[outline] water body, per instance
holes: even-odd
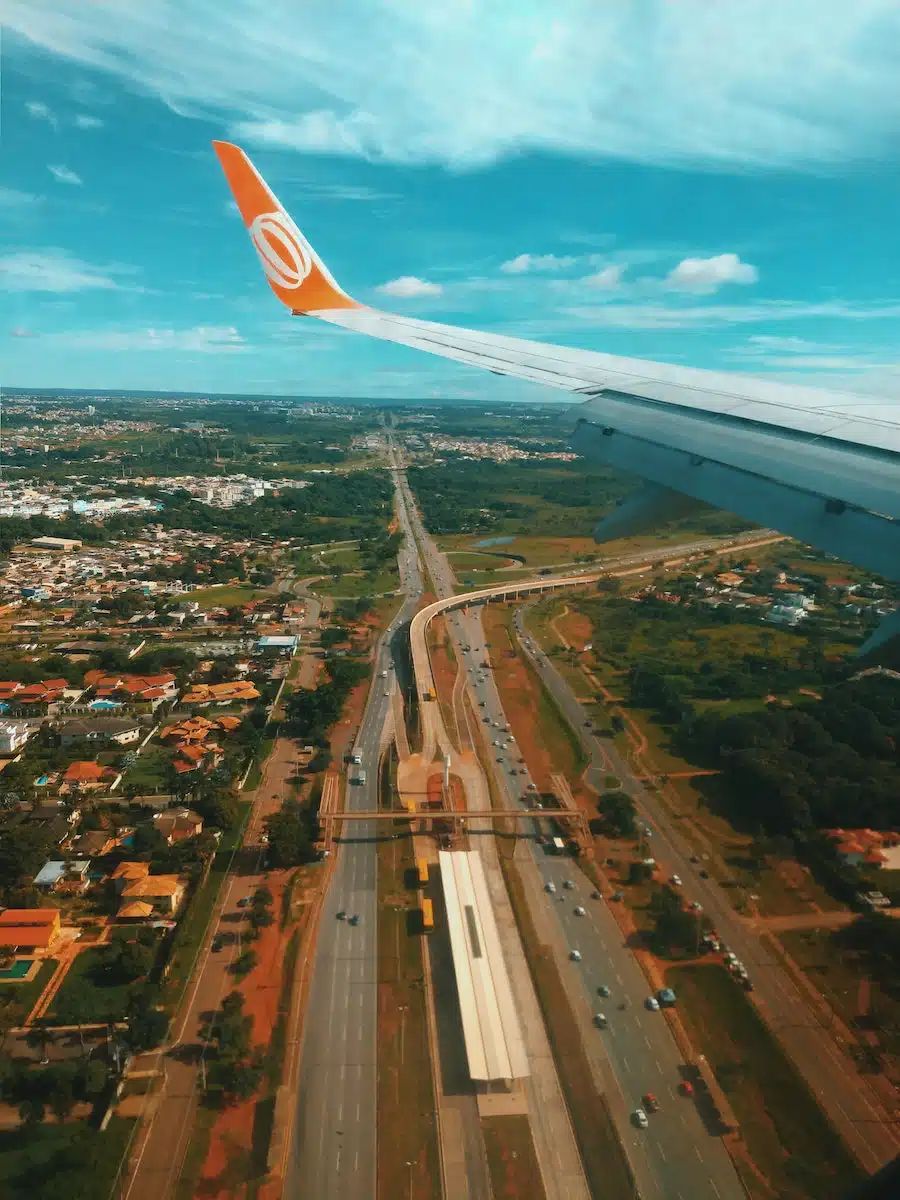
[[[472,544],[473,548],[482,548],[501,545],[505,545],[515,541],[515,536],[499,536],[497,537],[483,539]]]

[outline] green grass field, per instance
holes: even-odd
[[[231,585],[222,585],[205,588],[197,589],[189,593],[187,597],[190,601],[198,603],[202,609],[209,609],[220,606],[229,607],[240,605],[272,595],[270,591],[264,589]]]
[[[809,1090],[744,993],[719,965],[671,967],[666,973],[666,982],[678,993],[680,1013],[696,1048],[705,1054],[734,1111],[752,1159],[781,1200],[840,1200],[862,1181],[862,1173],[819,1108]]]

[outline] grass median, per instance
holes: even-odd
[[[488,1117],[481,1120],[493,1200],[545,1200],[546,1194],[542,1181],[528,1117],[524,1115]]]
[[[770,1187],[764,1189],[758,1180],[745,1179],[753,1195],[776,1195],[784,1200],[836,1200],[849,1194],[864,1176],[815,1101],[814,1096],[742,990],[720,965],[704,964],[669,968],[665,981],[678,993],[680,1014],[694,1045],[706,1056],[735,1113],[751,1159]]]
[[[427,1027],[422,938],[413,894],[406,886],[407,873],[415,868],[412,838],[380,842],[378,849],[378,928],[377,985],[378,989],[377,1154],[377,1200],[439,1200],[442,1194],[431,1058]]]

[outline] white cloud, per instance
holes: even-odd
[[[666,278],[666,286],[672,290],[702,293],[712,293],[728,282],[744,285],[756,283],[759,278],[757,268],[744,262],[735,253],[726,253],[705,259],[697,258],[685,258],[672,269]]]
[[[510,260],[501,263],[500,270],[508,274],[523,274],[535,272],[550,272],[569,268],[578,261],[574,256],[558,256],[551,254],[537,255],[522,253]]]
[[[77,128],[84,129],[93,129],[102,127],[105,123],[103,120],[87,114],[77,114],[74,119],[74,123]]]
[[[584,277],[580,282],[584,283],[596,288],[614,290],[621,285],[624,266],[620,265],[609,265],[594,274]]]
[[[87,290],[120,290],[125,286],[114,276],[126,273],[127,269],[122,267],[106,268],[96,267],[72,257],[62,251],[19,251],[0,257],[0,280],[9,291],[31,292],[69,293]]]
[[[98,349],[112,352],[121,351],[156,351],[202,353],[214,354],[240,352],[249,348],[246,342],[234,326],[197,326],[185,329],[161,328],[150,327],[133,330],[111,330],[83,331],[54,335],[54,340],[59,344],[70,345],[79,349]]]
[[[407,298],[425,296],[436,296],[442,294],[444,288],[439,284],[424,280],[414,276],[403,276],[380,285],[375,290],[389,296]]]
[[[58,128],[58,122],[56,116],[52,111],[45,103],[37,101],[30,101],[25,104],[26,110],[31,117],[38,120],[43,120],[50,124],[54,129]]]
[[[792,320],[829,319],[863,321],[900,318],[900,302],[858,308],[842,301],[815,302],[794,301],[763,301],[749,305],[667,305],[655,303],[641,304],[610,303],[591,306],[574,306],[564,310],[565,316],[594,327],[628,329],[707,329],[746,324],[762,324]]]
[[[48,165],[48,169],[57,181],[65,184],[81,186],[83,181],[75,172],[64,166],[60,165]]]
[[[41,197],[16,189],[0,186],[0,209],[18,209],[25,208],[39,202]]]
[[[23,326],[14,326],[9,332],[11,337],[22,338],[28,338],[36,336],[34,332]]]
[[[534,148],[588,157],[732,167],[815,166],[882,156],[900,131],[900,102],[894,49],[900,35],[900,10],[895,0],[715,0],[648,4],[637,21],[633,0],[558,0],[552,7],[528,0],[512,5],[476,5],[470,0],[345,0],[340,4],[297,5],[289,0],[232,0],[210,20],[209,0],[178,0],[178,37],[171,36],[171,0],[124,5],[118,0],[63,5],[57,0],[10,0],[5,11],[6,27],[47,51],[120,76],[137,89],[153,93],[180,111],[201,112],[229,123],[238,135],[262,144],[396,162],[440,163],[472,168]]]

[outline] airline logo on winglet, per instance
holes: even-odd
[[[213,145],[235,200],[272,289],[279,300],[295,314],[362,307],[341,289],[324,264],[285,210],[242,149],[230,143],[216,141]]]
[[[311,272],[312,260],[302,236],[284,212],[277,211],[256,215],[249,227],[250,237],[259,255],[265,272],[271,281],[286,289],[297,289]]]

